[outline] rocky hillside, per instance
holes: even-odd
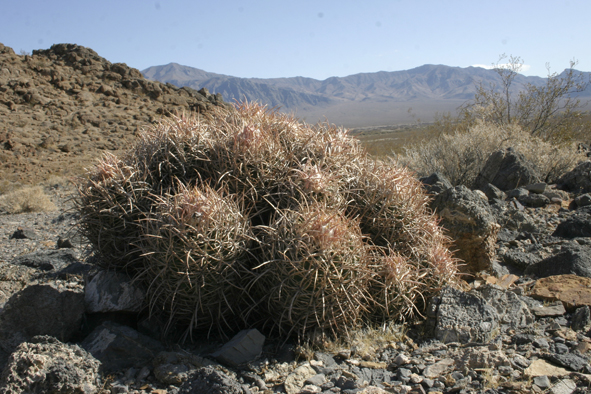
[[[57,44],[46,50],[33,51],[32,55],[19,56],[10,48],[0,44],[0,179],[6,183],[34,183],[55,176],[71,176],[79,173],[104,151],[119,152],[131,143],[139,129],[171,113],[203,112],[213,105],[226,105],[220,95],[210,95],[206,89],[198,91],[145,79],[139,71],[122,63],[112,63],[101,57],[91,49],[73,44]]]

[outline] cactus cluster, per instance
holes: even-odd
[[[405,319],[422,310],[427,299],[444,285],[456,282],[457,264],[448,249],[449,242],[427,205],[428,198],[411,172],[391,162],[373,160],[346,131],[326,123],[312,126],[257,104],[243,103],[234,109],[218,108],[196,117],[177,117],[163,121],[144,132],[124,157],[104,156],[78,184],[77,207],[81,217],[80,228],[107,266],[127,272],[147,287],[150,311],[167,314],[170,322],[187,330],[216,328],[223,331],[255,326],[285,337],[316,329],[338,335],[371,320]]]

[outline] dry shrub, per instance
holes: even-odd
[[[261,327],[285,336],[317,330],[338,334],[343,333],[369,319],[405,319],[422,310],[428,297],[446,284],[455,284],[457,267],[447,248],[449,240],[443,236],[434,216],[426,207],[427,198],[414,175],[392,162],[378,162],[369,158],[357,141],[341,129],[328,124],[308,125],[255,104],[241,104],[234,110],[217,108],[196,118],[179,117],[166,120],[142,133],[136,145],[122,158],[106,155],[78,184],[77,206],[81,216],[81,229],[109,267],[130,272],[149,287],[150,309],[168,314],[171,323],[183,324],[188,330],[197,327]]]
[[[0,196],[0,209],[12,214],[51,211],[57,208],[41,186],[35,186],[33,187],[25,187],[8,193],[4,195]]]
[[[523,155],[538,171],[540,181],[551,183],[563,174],[573,168],[580,160],[584,160],[583,154],[577,151],[575,144],[566,143],[556,144],[531,135],[515,125],[499,126],[479,121],[466,131],[457,131],[451,134],[446,134],[406,149],[405,153],[396,158],[403,164],[416,171],[418,175],[425,176],[438,172],[448,178],[453,185],[464,185],[471,187],[489,157],[494,151],[511,147]]]

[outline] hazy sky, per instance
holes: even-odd
[[[497,61],[501,54],[520,56],[527,66],[523,74],[546,76],[546,62],[553,71],[561,72],[573,58],[579,61],[577,69],[591,72],[591,1],[587,0],[332,0],[251,0],[247,1],[233,0],[3,0],[0,9],[0,42],[13,48],[16,52],[47,48],[56,43],[74,43],[91,48],[111,62],[122,62],[139,69],[174,62],[211,72],[236,76],[265,78],[302,76],[320,79],[366,72],[407,70],[425,64],[441,64],[453,66],[489,65]]]

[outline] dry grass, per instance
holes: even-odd
[[[405,153],[397,156],[399,161],[413,170],[420,176],[427,176],[434,172],[438,172],[448,178],[453,185],[463,184],[470,187],[484,166],[488,158],[494,151],[511,147],[523,155],[538,171],[538,180],[550,183],[556,180],[559,176],[573,168],[580,160],[584,160],[584,154],[577,151],[576,145],[572,143],[555,144],[532,136],[514,125],[504,126],[497,126],[479,121],[466,132],[458,131],[452,134],[446,134],[406,149]]]
[[[35,186],[33,187],[25,187],[12,191],[0,196],[0,209],[12,214],[51,211],[57,208],[41,186]]]

